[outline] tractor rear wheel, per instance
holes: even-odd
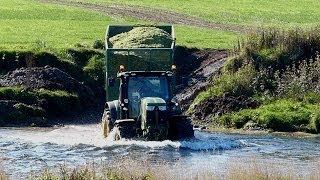
[[[190,119],[182,116],[177,116],[179,117],[175,117],[175,118],[172,125],[171,123],[170,131],[171,139],[177,140],[182,139],[186,139],[195,137],[194,136],[194,132],[192,123]]]

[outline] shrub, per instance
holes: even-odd
[[[310,129],[315,132],[320,133],[320,112],[318,111],[313,114],[312,115],[311,121],[310,124]]]
[[[94,80],[96,82],[100,85],[102,86],[104,84],[105,80],[105,61],[103,58],[99,58],[99,56],[93,56],[89,61],[85,67],[84,66],[83,70],[86,74],[86,75],[90,77],[90,80]]]
[[[84,48],[71,48],[73,49],[69,49],[65,52],[69,55],[69,58],[77,65],[81,67],[85,66],[88,62],[90,58],[96,55],[100,57],[104,57],[103,53],[100,52],[95,50]]]
[[[105,49],[105,45],[104,41],[100,40],[96,40],[95,42],[94,40],[93,47],[95,49]]]

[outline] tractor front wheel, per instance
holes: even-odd
[[[102,133],[105,138],[109,135],[113,127],[113,122],[110,117],[110,113],[109,110],[106,109],[104,112],[102,119],[101,125],[102,127]]]

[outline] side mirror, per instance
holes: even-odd
[[[189,83],[189,78],[187,77],[182,77],[182,85],[185,87],[189,85],[189,84],[188,81]]]
[[[115,84],[115,78],[111,78],[113,77],[109,78],[108,79],[108,85],[109,87],[113,87]]]

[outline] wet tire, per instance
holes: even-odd
[[[131,123],[121,123],[116,125],[115,140],[119,140],[124,138],[125,139],[131,139],[135,137],[136,133],[135,126]]]
[[[175,119],[175,122],[171,130],[172,134],[172,139],[177,140],[185,139],[189,139],[194,137],[194,132],[192,123],[190,119],[186,118],[177,118],[179,119]]]
[[[110,113],[108,109],[104,110],[104,111],[101,124],[102,128],[102,133],[105,138],[109,135],[113,127],[113,122],[111,118],[110,117]]]

